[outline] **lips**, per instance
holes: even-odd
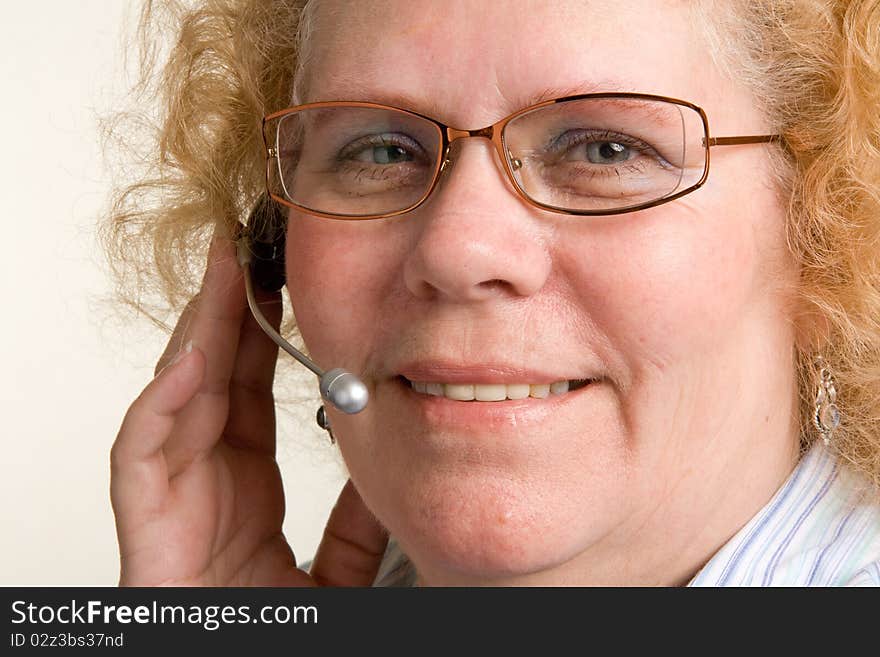
[[[464,364],[460,362],[440,359],[413,361],[401,366],[398,371],[399,378],[403,384],[419,396],[436,397],[465,402],[496,402],[522,400],[539,400],[557,397],[584,387],[601,378],[591,373],[587,375],[575,375],[560,370],[555,373],[549,368],[531,368],[496,362]]]
[[[560,395],[581,388],[590,383],[590,379],[557,380],[551,383],[507,382],[480,383],[466,382],[420,381],[401,377],[416,393],[446,398],[457,401],[497,402],[508,400],[520,400],[528,398],[544,399],[553,395]]]
[[[554,377],[545,373],[516,371],[506,376],[507,381],[500,382],[497,367],[488,372],[470,369],[463,374],[439,376],[435,368],[424,378],[424,373],[393,376],[394,385],[381,388],[389,394],[396,419],[404,426],[418,425],[441,430],[446,440],[456,435],[467,441],[475,437],[524,436],[540,428],[547,428],[548,424],[602,390],[602,377],[569,379]],[[496,401],[476,400],[477,392],[484,385],[483,391],[504,385],[505,399],[500,399],[500,390],[494,390]],[[531,379],[540,381],[535,386],[547,386],[547,397],[531,397],[532,383],[525,384]],[[530,396],[514,400],[507,396],[512,387],[515,395],[523,393],[515,387],[528,385]],[[429,394],[427,388],[429,381],[443,389],[444,395]],[[558,386],[555,393],[549,390],[552,379],[570,385],[564,393],[564,385]],[[469,397],[468,385],[474,392],[474,399],[462,400],[454,397]],[[425,392],[418,392],[414,384],[425,383]],[[483,382],[472,383],[479,376]],[[542,394],[540,387],[536,394]]]

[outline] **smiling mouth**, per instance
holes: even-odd
[[[583,388],[594,381],[591,379],[563,380],[547,384],[516,383],[512,384],[472,384],[413,381],[401,376],[402,381],[416,393],[432,396],[442,397],[457,401],[470,401],[491,402],[532,398],[541,399],[562,394]]]

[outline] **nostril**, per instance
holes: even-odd
[[[501,279],[492,279],[480,283],[479,286],[486,290],[495,291],[508,291],[513,288],[509,282]]]

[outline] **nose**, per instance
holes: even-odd
[[[430,199],[410,218],[418,228],[415,245],[408,254],[404,269],[405,282],[411,294],[421,299],[441,299],[459,302],[475,302],[504,296],[513,298],[531,296],[542,288],[549,275],[552,261],[547,247],[550,224],[518,198],[501,169],[490,140],[482,138],[455,140],[441,182]]]

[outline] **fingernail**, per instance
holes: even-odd
[[[190,339],[185,345],[156,375],[157,378],[165,372],[170,369],[188,355],[192,350],[194,342]]]
[[[192,351],[194,340],[189,340],[186,344],[174,357],[167,366],[169,367],[173,366],[180,361],[187,355]]]

